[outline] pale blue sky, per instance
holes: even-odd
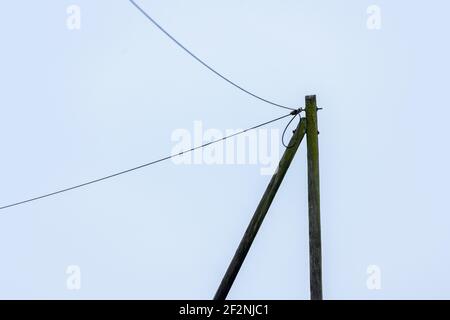
[[[320,136],[324,297],[330,299],[450,298],[449,258],[450,228],[448,185],[450,178],[448,78],[450,73],[448,1],[276,1],[138,0],[140,4],[192,51],[241,85],[265,97],[290,106],[302,106],[305,95],[316,94],[323,109],[319,116]],[[205,126],[222,130],[244,128],[286,113],[237,91],[198,64],[154,28],[127,0],[88,0],[58,1],[5,1],[0,12],[1,56],[0,62],[1,110],[0,206],[75,184],[165,156],[172,150],[171,132],[179,128],[192,129],[195,120],[201,120]],[[270,178],[260,174],[258,165],[179,166],[166,162],[133,174],[50,199],[0,212],[0,298],[174,298],[211,299]],[[305,299],[309,298],[306,169],[305,147],[301,147],[231,292],[230,298]],[[66,287],[66,267],[78,264],[82,277],[81,291],[70,291]],[[382,10],[382,30],[367,30],[367,6],[377,4]],[[73,3],[81,7],[81,31],[68,31],[66,8]],[[366,287],[368,265],[378,265],[381,270],[381,290],[373,291]],[[271,126],[283,130],[284,121]]]

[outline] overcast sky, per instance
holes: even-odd
[[[324,298],[331,299],[450,298],[449,209],[448,195],[450,153],[448,149],[450,107],[448,97],[449,74],[448,1],[300,1],[236,0],[218,1],[194,0],[135,0],[182,43],[228,77],[252,92],[286,106],[303,107],[305,95],[315,94],[323,111],[319,112]],[[192,133],[193,143],[196,123],[216,133],[245,128],[287,114],[285,110],[266,104],[240,92],[204,68],[171,42],[126,0],[18,1],[3,2],[0,12],[1,57],[0,62],[0,145],[0,206],[114,173],[170,154],[175,146],[174,132]],[[257,163],[205,164],[176,164],[170,161],[76,191],[0,212],[0,298],[96,298],[211,299],[271,177],[262,173],[259,155]],[[229,296],[235,299],[309,299],[306,152],[302,145],[270,210]],[[258,132],[261,145],[270,144],[273,157],[280,158],[283,148],[279,139],[287,119]],[[81,9],[80,30],[73,22],[74,7]],[[81,275],[79,286],[71,287],[74,273]]]

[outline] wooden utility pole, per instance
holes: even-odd
[[[247,255],[259,229],[280,186],[287,171],[306,132],[306,121],[302,119],[296,129],[287,149],[285,150],[276,172],[273,176],[260,202],[248,227],[230,264],[216,293],[213,300],[225,300]]]
[[[316,96],[306,96],[306,124],[307,146],[308,180],[308,195],[309,217],[309,240],[310,262],[310,286],[311,300],[323,300],[322,287],[322,272],[321,249],[321,234],[320,211],[320,194],[319,171],[319,158],[318,135],[317,109]]]

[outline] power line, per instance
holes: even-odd
[[[294,108],[288,107],[271,101],[263,98],[245,89],[229,79],[221,74],[195,55],[195,54],[188,49],[177,40],[169,33],[159,24],[145,11],[137,4],[136,4],[134,0],[130,0],[131,3],[150,21],[160,30],[176,44],[182,49],[196,60],[205,67],[218,76],[233,86],[255,98],[272,105],[281,108],[291,110],[297,110]]]
[[[39,200],[57,195],[81,188],[103,181],[119,176],[135,171],[145,168],[150,166],[170,159],[176,157],[183,155],[208,146],[231,138],[245,133],[252,130],[262,127],[280,120],[293,115],[293,116],[297,115],[300,110],[295,110],[289,114],[263,123],[252,127],[210,142],[201,145],[179,153],[164,157],[142,165],[113,174],[77,185],[50,193],[43,195],[18,202],[1,207],[0,206],[0,210],[2,210],[14,207]]]

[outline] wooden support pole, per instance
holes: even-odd
[[[279,188],[287,171],[306,132],[306,121],[302,118],[289,144],[290,148],[286,149],[280,161],[277,171],[273,176],[260,202],[248,227],[230,264],[216,293],[213,299],[221,301],[225,300],[247,255],[259,229]]]
[[[306,96],[306,124],[307,146],[308,180],[308,195],[309,217],[309,240],[310,262],[310,286],[311,300],[323,300],[322,287],[322,272],[321,249],[321,234],[320,211],[319,155],[318,138],[317,104],[316,101],[316,96]]]

